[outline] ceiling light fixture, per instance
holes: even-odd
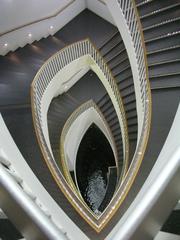
[[[51,29],[55,28],[51,25],[50,28]]]
[[[6,47],[9,45],[6,43],[3,45]]]
[[[27,35],[30,37],[32,37],[32,34],[30,33]]]

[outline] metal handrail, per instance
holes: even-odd
[[[7,214],[19,229],[23,228],[30,229],[24,232],[25,236],[28,240],[31,236],[32,232],[32,228],[27,228],[27,224],[30,224],[30,222],[36,222],[33,224],[33,228],[36,233],[36,237],[45,239],[49,238],[54,239],[56,238],[65,240],[69,239],[66,232],[59,226],[53,221],[51,213],[46,209],[40,201],[28,187],[24,181],[14,169],[11,163],[11,161],[4,156],[0,155],[0,185],[1,189],[0,194],[0,207],[7,212]],[[22,219],[18,219],[14,216],[14,212],[8,207],[13,205],[21,212]],[[23,218],[25,220],[23,223]]]

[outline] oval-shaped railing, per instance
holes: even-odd
[[[68,199],[75,208],[96,231],[100,231],[106,224],[116,210],[112,205],[109,205],[100,217],[94,216],[90,210],[83,203],[77,194],[75,193],[62,174],[55,161],[51,149],[48,135],[47,122],[47,111],[52,98],[59,95],[56,90],[57,86],[51,89],[57,93],[53,96],[49,97],[49,101],[45,96],[49,87],[52,86],[56,74],[61,72],[67,65],[76,60],[86,57],[84,60],[84,67],[89,66],[99,77],[111,99],[118,117],[119,122],[122,135],[124,161],[123,178],[127,170],[128,165],[129,147],[127,125],[125,113],[119,91],[116,83],[107,65],[97,50],[88,38],[86,39],[72,44],[53,55],[41,68],[38,72],[33,81],[31,90],[32,110],[34,124],[39,144],[41,148],[45,160],[55,180]],[[52,93],[49,92],[47,95]]]
[[[111,90],[112,91],[120,112],[121,112],[120,116],[121,128],[123,143],[124,162],[126,163],[128,162],[128,151],[129,147],[128,140],[127,129],[126,118],[122,102],[120,96],[118,88],[108,67],[105,63],[97,50],[93,44],[87,39],[70,45],[54,55],[46,62],[37,74],[32,84],[32,99],[33,115],[35,116],[34,121],[36,127],[37,125],[37,130],[41,139],[39,138],[41,145],[46,146],[45,142],[49,142],[47,138],[43,133],[42,128],[45,126],[41,117],[42,113],[41,100],[46,90],[52,79],[60,70],[71,62],[80,57],[86,55],[90,55],[99,67],[103,73],[108,83]],[[46,154],[49,155],[49,151],[45,148]],[[127,170],[127,163],[126,165],[125,170]]]
[[[111,210],[107,207],[101,216],[102,217],[98,224],[90,223],[98,232],[104,226],[109,219],[109,216],[112,216],[124,199],[133,183],[141,164],[146,147],[150,130],[151,114],[151,97],[149,84],[144,42],[140,24],[137,14],[136,8],[133,1],[117,0],[110,1],[108,0],[107,5],[112,8],[118,14],[120,11],[125,28],[125,35],[130,46],[129,49],[125,44],[130,60],[134,81],[136,97],[138,117],[138,137],[136,149],[134,156],[125,178],[119,187],[110,204]],[[55,170],[55,166],[50,150],[46,144],[45,136],[42,128],[44,123],[41,118],[41,100],[48,85],[56,73],[71,62],[85,55],[90,55],[91,57],[99,67],[107,80],[113,95],[118,106],[121,111],[121,117],[118,118],[120,122],[123,144],[123,150],[125,162],[127,163],[128,153],[128,143],[126,119],[123,109],[122,102],[120,98],[119,91],[111,74],[107,66],[98,52],[90,42],[89,40],[84,40],[69,46],[53,56],[41,69],[35,78],[33,83],[32,100],[34,107],[34,119],[36,130],[38,133],[40,144],[45,157],[48,156],[48,165],[52,165],[51,168],[52,174]],[[62,178],[59,182],[63,185],[67,183]],[[67,196],[68,189],[63,189],[63,190]],[[123,34],[121,34],[124,41],[126,41]],[[125,169],[127,171],[127,164]],[[77,207],[76,204],[73,206]]]
[[[111,143],[114,154],[117,167],[118,172],[119,171],[118,166],[118,155],[114,138],[108,124],[105,119],[103,114],[102,114],[100,110],[93,100],[89,100],[78,107],[70,116],[67,120],[63,127],[60,139],[60,153],[61,157],[60,158],[62,166],[63,171],[66,178],[68,182],[75,191],[77,191],[77,194],[80,194],[76,187],[72,178],[69,171],[68,165],[68,161],[66,158],[65,149],[64,142],[65,144],[65,139],[72,125],[80,115],[86,111],[91,108],[94,108],[99,116],[100,120],[101,118],[102,123],[107,130],[108,134],[108,139]]]

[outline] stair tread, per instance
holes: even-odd
[[[143,28],[143,31],[147,31],[155,28],[163,26],[170,23],[175,22],[180,20],[180,17],[176,17],[176,18],[169,19],[159,23],[155,24],[154,24],[151,26],[150,26]]]
[[[103,46],[104,47],[100,49],[100,51],[103,56],[107,55],[110,50],[111,52],[111,50],[119,45],[124,44],[122,43],[122,39],[120,35],[121,34],[117,35],[115,35],[117,36],[113,38],[113,41],[109,41],[108,43]]]
[[[180,29],[180,18],[176,18],[176,21],[174,18],[174,21],[169,21],[171,20],[162,23],[160,24],[155,25],[154,27],[150,27],[146,29],[143,30],[144,34],[145,41],[149,40],[149,39],[161,37],[164,35],[165,35],[169,34],[169,30],[171,32],[178,32]]]
[[[160,1],[158,0],[149,0],[144,1],[140,4],[136,4],[136,5],[138,9],[139,14],[140,12],[140,16],[147,14],[158,9],[168,7],[168,6],[173,4],[173,5],[180,2],[179,1],[179,0]]]
[[[154,11],[143,16],[141,16],[141,22],[142,26],[144,29],[152,27],[156,25],[164,23],[172,19],[178,18],[178,17],[180,14],[180,3],[176,4]]]
[[[178,44],[176,45],[167,47],[159,49],[152,51],[147,52],[148,57],[149,55],[163,52],[176,49],[180,48],[180,44]]]
[[[178,6],[180,6],[180,3],[174,3],[174,4],[161,8],[155,10],[151,12],[144,15],[141,15],[140,18],[141,20],[145,18],[150,17],[153,15],[159,14],[160,13],[164,11],[166,11],[170,9],[174,8]]]

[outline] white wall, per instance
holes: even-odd
[[[31,43],[36,40],[40,40],[41,38],[49,36],[50,34],[52,35],[64,26],[77,15],[83,10],[85,9],[85,4],[84,0],[50,0],[33,0],[29,1],[19,0],[0,0],[0,34],[15,27],[19,27],[21,25],[27,24],[28,22],[35,21],[40,18],[45,16],[49,16],[58,12],[56,11],[62,9],[69,3],[73,2],[58,15],[55,17],[35,23],[4,35],[0,36],[0,55],[4,55],[11,51],[15,51],[18,47],[22,47],[29,43]],[[32,35],[30,38],[28,35],[30,32]],[[50,26],[53,26],[53,29],[50,29]],[[7,46],[3,45],[7,43]]]
[[[99,0],[87,0],[86,3],[87,4],[87,8],[104,19],[109,22],[113,24],[114,25],[115,25],[114,21],[109,11],[109,9],[108,9],[106,4],[103,4],[103,1]],[[104,2],[106,2],[105,0]]]
[[[1,21],[0,34],[4,32],[8,31],[31,22],[39,20],[47,16],[49,16],[57,12],[65,7],[72,0],[50,0],[52,1],[46,0],[33,0],[29,1],[19,0],[1,0],[0,2],[1,6],[0,11],[0,23]]]

